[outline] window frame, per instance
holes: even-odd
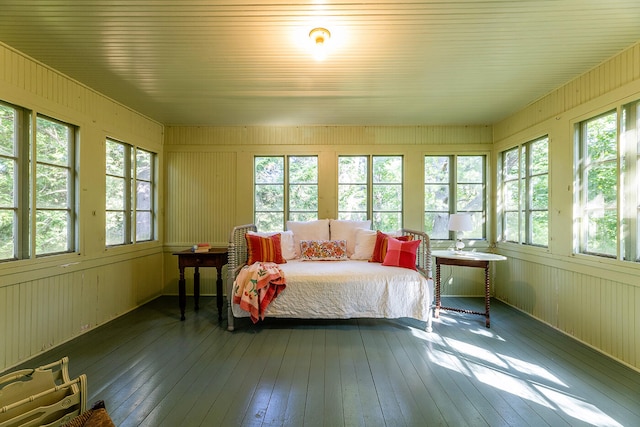
[[[456,240],[456,232],[448,230],[449,215],[457,213],[471,213],[475,227],[472,232],[465,232],[464,240],[487,241],[487,204],[488,192],[487,188],[488,154],[424,154],[423,159],[423,191],[424,195],[423,208],[423,228],[430,236],[431,240],[452,241]],[[461,185],[482,185],[482,210],[460,209],[458,205],[459,201],[458,190]],[[475,157],[480,159],[482,165],[481,182],[459,181],[459,159],[465,157]],[[430,186],[447,187],[446,209],[428,209],[427,200]],[[447,159],[446,180],[429,180],[429,177],[434,176],[433,171],[427,170],[427,166],[432,164],[426,158]],[[439,216],[441,225],[446,228],[447,238],[434,231]],[[481,231],[481,237],[469,235],[467,233],[476,233]],[[433,218],[433,224],[428,224],[429,218]]]
[[[290,220],[307,220],[318,219],[319,205],[319,157],[315,154],[286,154],[282,155],[253,155],[253,219],[255,223],[261,231],[280,231],[285,230],[286,222]],[[292,181],[291,176],[291,162],[297,158],[310,158],[315,159],[315,181],[306,182],[302,181]],[[293,186],[308,187],[315,187],[316,198],[315,201],[316,210],[302,210],[292,208],[291,193],[295,193]],[[281,180],[259,182],[257,178],[257,168],[259,159],[279,159],[281,164]],[[258,188],[267,186],[280,187],[280,193],[282,196],[281,204],[279,209],[260,209],[257,202],[259,193]],[[274,220],[262,220],[258,217],[262,215],[274,215],[281,216],[281,223],[279,227],[275,226]],[[266,223],[272,223],[272,226],[265,226]]]
[[[157,153],[136,146],[107,136],[105,143],[105,246],[109,248],[137,244],[157,240],[157,206],[156,201]],[[113,144],[122,148],[122,174],[109,173],[108,144]],[[119,210],[109,206],[109,179],[121,180],[122,184],[122,206]],[[119,213],[122,217],[122,241],[116,242],[109,240],[109,213]],[[139,212],[149,212],[149,239],[138,239],[138,217]],[[139,182],[147,182],[149,187],[149,209],[140,209],[138,205],[138,194]],[[149,154],[149,179],[145,180],[139,179],[138,152]]]
[[[510,243],[545,248],[549,248],[549,212],[550,176],[549,135],[544,135],[502,151],[499,156],[499,166],[498,170],[500,202],[501,209],[500,216],[500,241]],[[547,233],[546,244],[534,243],[534,234],[533,215],[537,212],[546,212],[547,220]],[[547,198],[546,209],[534,207],[533,180],[546,175],[547,187]],[[534,172],[533,151],[532,147],[539,143],[546,143],[546,172]],[[509,222],[506,217],[508,212],[517,213],[517,223],[516,228],[517,240],[510,239],[507,232]],[[517,192],[515,198],[518,202],[516,209],[507,209],[508,194],[507,184],[516,183]],[[516,153],[517,174],[512,178],[507,178],[508,169],[506,163],[507,153]]]
[[[347,154],[343,155],[339,155],[337,167],[338,174],[337,183],[337,196],[338,194],[337,207],[338,219],[343,220],[371,220],[373,229],[379,229],[383,231],[396,231],[394,230],[385,230],[381,216],[385,215],[397,215],[397,225],[396,230],[402,228],[404,220],[404,155],[392,154]],[[347,210],[341,209],[340,203],[341,195],[341,186],[351,186],[354,185],[365,186],[366,199],[364,205],[366,210]],[[365,180],[361,182],[341,181],[340,167],[342,158],[359,158],[365,160]],[[383,186],[392,186],[400,188],[396,192],[400,197],[399,210],[385,209],[377,208],[374,202],[374,198],[377,193],[376,189]],[[400,164],[399,182],[391,181],[377,181],[375,168],[377,159],[386,159],[384,158],[398,160]]]
[[[78,157],[79,129],[76,125],[0,100],[0,105],[13,111],[13,127],[12,136],[13,153],[0,154],[0,158],[13,165],[13,200],[9,205],[1,206],[0,211],[11,212],[11,243],[10,256],[0,259],[0,262],[23,260],[76,252],[78,244]],[[41,239],[43,235],[52,234],[60,237],[60,233],[42,233],[41,226],[51,225],[52,221],[39,222],[38,218],[46,217],[53,218],[56,214],[63,219],[64,241],[52,242],[61,246],[56,248],[41,247],[44,243]],[[49,138],[56,138],[43,132],[49,125],[53,128],[58,127],[64,131],[64,161],[60,161],[54,156],[47,157],[46,149],[51,147]],[[62,186],[50,187],[50,183],[59,184],[61,182],[45,181],[52,175],[37,172],[46,169],[64,177]]]

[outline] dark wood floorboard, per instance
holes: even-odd
[[[87,374],[89,390],[88,403],[102,399],[117,426],[440,426],[640,426],[640,373],[625,366],[498,301],[492,301],[492,328],[485,328],[483,317],[443,311],[434,322],[434,333],[425,333],[423,323],[413,320],[274,320],[254,325],[247,319],[238,320],[235,333],[226,331],[226,319],[218,323],[214,298],[203,298],[200,311],[195,313],[189,300],[186,321],[180,322],[176,297],[161,297],[99,328],[93,330],[16,368],[36,366],[69,356],[71,375]],[[483,310],[482,298],[445,298],[446,304]]]

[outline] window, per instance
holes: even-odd
[[[501,153],[501,176],[502,240],[512,242],[531,245],[548,246],[548,194],[549,190],[548,169],[548,137],[545,136]]]
[[[338,167],[338,219],[351,220],[359,220],[372,219],[372,228],[386,231],[393,231],[402,227],[403,163],[403,156],[340,156]]]
[[[260,231],[273,231],[284,230],[285,220],[300,221],[316,220],[318,216],[318,161],[317,156],[257,156],[254,160],[254,221]]]
[[[636,102],[581,122],[576,128],[576,169],[579,182],[576,188],[576,218],[579,230],[576,249],[581,253],[632,261],[640,261],[640,237],[638,226],[640,218],[639,169],[640,156],[639,121],[640,102]]]
[[[453,232],[448,231],[448,221],[450,213],[468,213],[472,216],[474,227],[473,231],[465,232],[464,237],[472,239],[483,239],[485,235],[486,199],[486,159],[484,155],[449,155],[447,156],[425,156],[424,174],[425,190],[424,211],[425,219],[425,232],[433,239],[455,239]]]
[[[580,222],[581,226],[580,235],[580,252],[597,255],[613,257],[617,257],[618,191],[618,157],[617,112],[613,111],[588,120],[581,123],[578,130],[579,138],[579,173],[580,181],[579,204],[581,208]]]
[[[106,144],[106,245],[110,246],[128,244],[145,241],[152,241],[155,237],[154,186],[155,168],[155,154],[132,146],[127,144],[107,139]]]
[[[48,117],[37,115],[35,123],[35,146],[30,149],[31,111],[2,103],[0,107],[0,197],[0,260],[20,259],[74,251],[76,222],[75,211],[76,184],[75,169],[75,127]]]

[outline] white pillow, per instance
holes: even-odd
[[[367,260],[371,259],[375,247],[376,239],[376,230],[357,229],[355,235],[356,235],[355,242],[355,247],[353,255],[349,258],[356,260]]]
[[[283,258],[287,260],[294,259],[296,256],[294,244],[294,239],[293,232],[289,231],[279,232],[260,232],[248,231],[248,234],[256,235],[262,237],[268,237],[277,234],[281,234],[281,253]]]
[[[293,232],[295,258],[300,258],[300,240],[330,240],[329,227],[329,222],[328,218],[323,220],[303,221],[286,221],[286,229]]]
[[[331,240],[346,240],[347,244],[347,256],[351,257],[354,252],[356,244],[356,231],[360,229],[365,229],[369,230],[371,227],[371,221],[369,220],[360,221],[354,220],[336,220],[332,219],[329,223]]]

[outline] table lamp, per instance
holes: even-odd
[[[461,251],[465,246],[461,239],[459,239],[459,234],[464,232],[473,230],[473,225],[472,218],[470,214],[462,213],[456,214],[450,214],[449,219],[449,230],[455,232],[455,237],[456,241],[455,245],[456,251]]]

